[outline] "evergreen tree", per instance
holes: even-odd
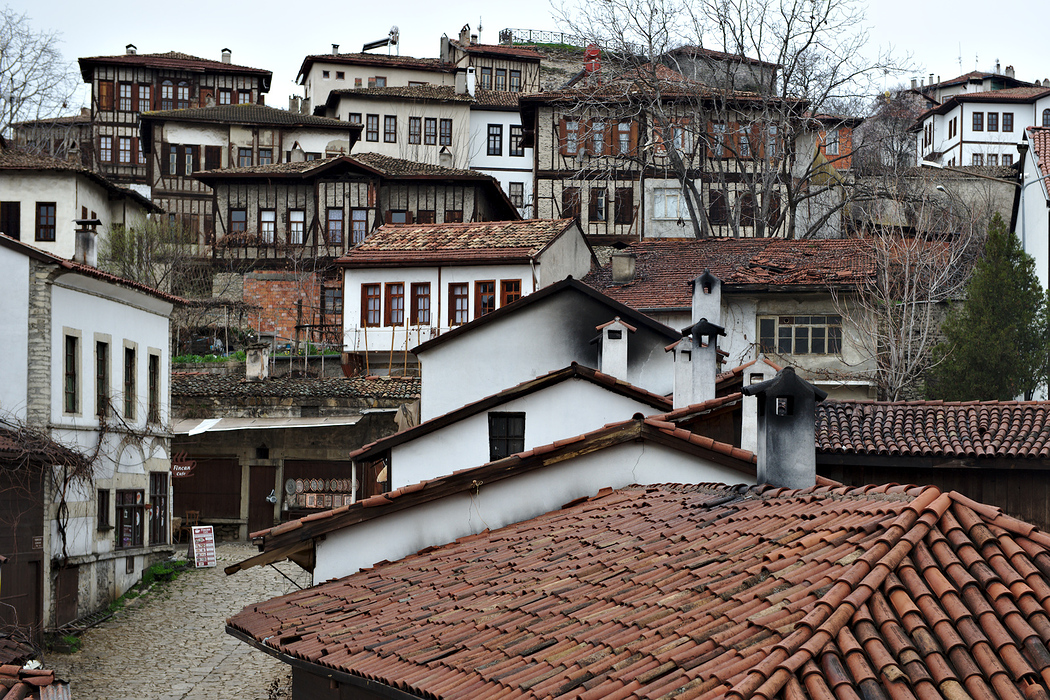
[[[946,341],[935,349],[935,366],[929,374],[927,393],[930,398],[958,401],[973,400],[1009,400],[1022,395],[1029,397],[1044,379],[1047,363],[1047,304],[1035,272],[1035,260],[1024,252],[1017,237],[1007,230],[1002,219],[997,213],[990,224],[983,256],[977,263],[967,289],[965,302],[951,311],[943,327]]]

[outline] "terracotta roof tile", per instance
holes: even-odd
[[[1036,159],[1040,174],[1044,176],[1050,176],[1050,127],[1029,127],[1027,130],[1028,139],[1032,154]],[[1046,190],[1046,184],[1044,183],[1043,189]]]
[[[1044,449],[1050,446],[1050,402],[964,402],[956,403],[936,401],[896,402],[870,402],[826,401],[817,406],[816,435],[818,451],[840,454],[890,454],[906,456],[966,457],[1044,459]]]
[[[216,73],[244,73],[261,75],[268,78],[272,75],[271,71],[232,64],[219,61],[201,58],[180,52],[172,52],[149,54],[124,54],[109,56],[83,57],[78,59],[83,73],[88,66],[97,65],[125,65],[164,69],[186,70],[196,72],[206,71]]]
[[[449,43],[458,48],[469,53],[486,54],[511,57],[538,62],[544,57],[531,46],[517,45],[507,45],[499,44],[495,45],[481,44],[463,44],[456,40],[450,40]]]
[[[571,694],[578,697],[883,698],[890,700],[939,697],[1046,698],[1050,657],[1036,629],[1050,633],[1046,612],[1023,583],[1007,587],[986,576],[995,566],[1023,570],[1030,581],[1050,590],[1050,549],[990,524],[990,511],[934,489],[836,489],[819,495],[811,491],[666,484],[610,491],[533,519],[459,540],[319,586],[248,607],[228,621],[229,628],[264,647],[307,661],[324,658],[326,666],[426,697],[541,697]],[[784,608],[782,592],[792,580],[800,595]],[[815,546],[814,535],[844,541],[835,548]]]
[[[436,224],[386,224],[379,228],[336,262],[347,267],[370,267],[377,264],[402,263],[407,259],[423,264],[456,260],[469,261],[483,260],[524,261],[531,260],[574,224],[571,219],[545,219],[541,220]]]
[[[273,377],[260,381],[250,381],[241,376],[195,372],[173,371],[171,377],[172,397],[205,397],[209,396],[260,397],[305,397],[380,398],[412,400],[418,398],[420,389],[419,378],[363,377],[349,379],[337,377],[316,378]]]
[[[611,263],[588,275],[583,281],[629,306],[641,309],[668,308],[690,308],[692,300],[692,281],[707,268],[730,289],[735,286],[768,288],[810,286],[827,287],[833,284],[852,285],[859,283],[874,273],[874,259],[860,239],[790,240],[769,238],[737,239],[650,239],[633,243],[624,252],[636,254],[635,277],[630,283],[612,282]]]
[[[475,99],[466,93],[457,93],[454,86],[432,85],[427,84],[415,86],[393,86],[350,88],[330,91],[328,99],[330,105],[338,97],[347,97],[374,98],[388,100],[392,98],[397,98],[414,101],[445,102],[458,102],[469,104]]]
[[[143,120],[159,120],[249,124],[287,126],[302,126],[333,129],[348,131],[351,127],[349,122],[328,118],[298,113],[259,104],[239,104],[172,110],[161,110],[144,112],[139,116]]]

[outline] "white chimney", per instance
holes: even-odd
[[[917,78],[912,78],[911,81],[911,88],[912,90],[916,90],[918,86],[918,82]]]
[[[636,328],[622,322],[618,316],[611,321],[596,327],[601,334],[596,340],[599,346],[598,369],[603,373],[626,381],[628,367],[628,333],[636,332]]]
[[[725,330],[720,326],[709,321],[705,318],[701,318],[698,322],[683,330],[683,336],[691,336],[692,340],[692,390],[691,403],[700,403],[715,398],[719,360],[717,346],[717,337],[726,335]]]
[[[467,68],[466,75],[466,93],[472,97],[475,95],[476,83],[475,67],[471,66]]]
[[[674,381],[673,408],[678,409],[693,404],[693,374],[692,359],[693,343],[691,338],[684,337],[672,346],[674,354]]]
[[[334,44],[331,44],[331,54],[334,56],[338,55],[338,50],[340,45],[336,43],[332,43]]]
[[[744,395],[742,402],[741,448],[756,454],[758,453],[758,426],[757,397],[749,395]],[[743,371],[743,386],[749,386],[762,383],[762,382],[775,376],[779,370],[765,359],[764,355],[760,354],[756,360],[746,365]]]
[[[1005,72],[1006,77],[1011,78],[1011,79],[1015,78],[1015,68],[1011,65],[1006,67]]]
[[[447,146],[442,146],[439,152],[439,166],[447,168],[453,168],[453,157],[451,152]]]
[[[757,480],[759,484],[796,489],[813,487],[816,482],[815,403],[826,399],[827,393],[797,377],[793,368],[787,367],[772,379],[742,388],[745,395],[757,397],[758,448],[757,453]]]
[[[269,344],[265,343],[257,343],[246,347],[246,378],[250,381],[261,381],[268,378],[269,368],[268,355],[270,348]]]
[[[96,227],[100,225],[101,221],[97,219],[76,219],[77,228],[75,232],[75,247],[73,260],[92,267],[97,267],[97,236]]]
[[[136,55],[137,51],[137,47],[133,44],[130,43],[126,45],[126,55]]]
[[[636,255],[632,253],[621,252],[612,254],[611,259],[611,275],[613,283],[627,283],[633,281],[635,276],[636,262]]]
[[[721,281],[706,268],[703,273],[692,281],[693,290],[691,322],[695,325],[702,317],[716,325],[721,325]]]
[[[223,48],[221,54],[221,61],[226,64],[230,64],[232,59],[232,51],[228,48]]]

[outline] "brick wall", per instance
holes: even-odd
[[[257,307],[258,321],[252,324],[260,333],[272,333],[278,336],[278,344],[282,345],[294,339],[297,320],[297,301],[301,299],[303,308],[303,323],[314,324],[319,323],[320,291],[319,275],[312,273],[296,274],[285,272],[258,271],[245,274],[243,284],[243,301]],[[305,329],[301,334],[301,340],[305,342],[310,338]]]

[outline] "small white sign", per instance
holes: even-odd
[[[192,526],[192,547],[194,559],[194,566],[197,568],[216,567],[217,563],[213,526]]]

